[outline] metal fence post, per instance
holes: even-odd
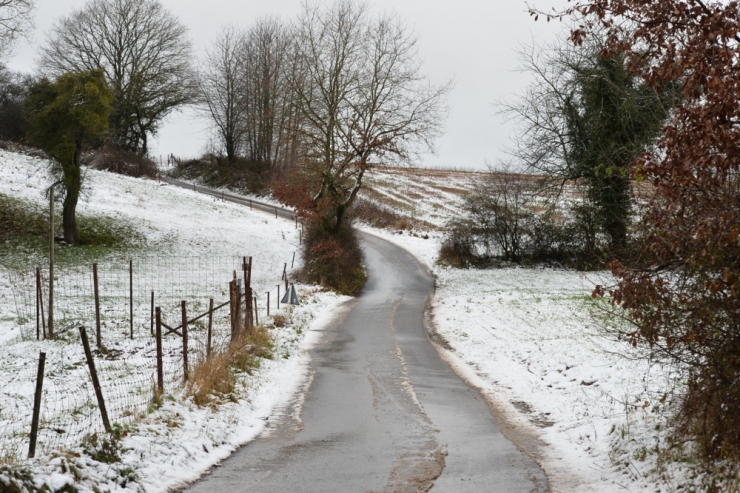
[[[48,321],[48,336],[52,339],[54,338],[53,317],[53,298],[54,276],[54,189],[52,185],[50,189],[50,212],[49,251],[49,267],[50,271],[49,280],[49,298]]]
[[[130,295],[130,337],[133,341],[134,336],[133,331],[134,322],[133,319],[133,263],[131,258],[129,262],[129,267]]]

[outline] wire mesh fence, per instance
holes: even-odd
[[[27,454],[39,351],[47,353],[36,454],[78,447],[88,435],[105,431],[101,417],[78,329],[84,326],[93,346],[97,327],[93,266],[54,266],[54,339],[43,339],[49,330],[48,309],[49,282],[47,269],[9,271],[21,340],[8,344],[0,357],[0,458],[22,457]],[[242,284],[244,257],[144,257],[99,263],[96,267],[101,344],[93,354],[110,422],[126,425],[143,416],[152,404],[156,386],[156,340],[153,336],[155,306],[160,308],[163,322],[172,327],[180,326],[182,319],[181,302],[186,301],[188,320],[208,312],[211,298],[217,307],[230,299],[229,283],[236,277]],[[183,339],[174,332],[162,337],[164,391],[173,392],[183,386]],[[266,272],[253,281],[255,296],[257,321],[268,314],[267,292],[271,290],[273,315],[276,310],[278,291],[284,282],[283,272]],[[191,363],[205,356],[208,339],[208,316],[188,324],[187,347]],[[214,347],[227,344],[233,331],[229,303],[212,314],[212,343]]]

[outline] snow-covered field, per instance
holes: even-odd
[[[385,238],[409,250],[433,271],[438,281],[432,309],[433,327],[448,345],[447,359],[462,376],[481,389],[514,429],[540,438],[543,446],[526,448],[545,469],[554,492],[673,491],[679,483],[686,483],[688,473],[677,464],[669,465],[661,480],[657,472],[657,451],[665,442],[665,412],[660,400],[671,388],[668,369],[637,358],[628,345],[616,342],[602,331],[608,324],[599,305],[589,297],[594,285],[608,282],[607,273],[589,273],[552,269],[514,267],[485,270],[446,268],[435,264],[441,235],[432,233],[429,239],[364,227],[368,232]]]
[[[285,327],[269,329],[275,342],[274,359],[263,359],[253,376],[242,375],[233,400],[199,408],[186,398],[183,389],[167,380],[166,396],[160,409],[133,413],[125,406],[111,410],[111,421],[125,424],[125,434],[120,443],[121,461],[110,464],[96,461],[84,453],[83,444],[50,436],[72,434],[71,430],[55,428],[56,419],[92,433],[102,429],[90,392],[75,402],[75,392],[68,392],[55,382],[88,379],[77,333],[71,330],[61,341],[32,341],[18,329],[14,287],[10,280],[20,279],[15,271],[0,266],[0,451],[0,482],[8,478],[4,464],[33,471],[38,486],[44,482],[55,491],[72,482],[81,491],[166,491],[193,479],[264,429],[265,419],[294,394],[301,383],[306,362],[305,349],[311,345],[313,331],[325,324],[332,311],[346,299],[308,286],[297,286],[303,303],[292,312],[292,322]],[[272,294],[272,314],[275,315],[275,295],[285,263],[290,266],[299,240],[293,223],[189,191],[157,183],[89,170],[85,198],[77,210],[83,215],[115,217],[129,224],[143,238],[136,249],[126,252],[126,258],[184,259],[222,257],[233,259],[251,255],[254,262],[252,281],[260,308],[261,321],[272,327],[264,312],[267,292]],[[137,327],[134,341],[126,338],[126,321],[111,320],[104,333],[105,345],[120,360],[115,369],[124,373],[100,376],[130,400],[147,403],[153,371],[148,321]],[[0,193],[45,207],[44,190],[50,182],[45,161],[0,150]],[[25,459],[38,351],[47,352],[47,380],[42,407],[42,427],[36,459]],[[210,296],[224,302],[226,294],[213,291],[213,275],[202,275],[203,266],[195,262],[175,262],[181,285],[188,285],[192,305],[204,305]],[[99,260],[102,266],[122,261],[116,253]],[[20,270],[44,261],[29,254],[28,262],[20,262]],[[222,281],[224,288],[232,276],[230,264]],[[80,307],[78,316],[90,315],[91,307]],[[100,356],[100,367],[114,364]],[[167,270],[169,262],[153,262]],[[148,287],[141,285],[140,292],[148,293]],[[59,266],[61,278],[65,267]]]

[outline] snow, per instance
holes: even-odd
[[[265,294],[271,290],[273,302],[271,313],[275,314],[274,296],[286,262],[289,267],[298,246],[298,232],[292,222],[190,191],[152,181],[87,170],[84,200],[77,209],[80,214],[115,217],[142,234],[141,246],[125,254],[142,262],[141,266],[170,265],[160,259],[185,259],[179,273],[194,298],[215,297],[212,276],[203,276],[197,263],[186,261],[195,257],[225,257],[231,260],[250,255],[254,260],[252,283],[260,306],[260,321],[267,324],[274,339],[274,359],[262,359],[252,376],[240,374],[235,399],[214,405],[196,406],[181,387],[166,379],[166,395],[160,408],[131,415],[117,413],[113,403],[111,420],[124,424],[125,435],[120,442],[120,461],[109,464],[93,460],[81,444],[49,437],[54,432],[42,427],[36,459],[25,459],[38,351],[47,352],[47,377],[43,405],[43,421],[51,426],[57,419],[69,424],[70,403],[92,409],[81,413],[80,431],[95,432],[103,430],[86,382],[68,392],[56,382],[89,381],[77,336],[73,331],[56,341],[35,341],[23,336],[18,329],[12,280],[15,271],[0,266],[0,389],[0,445],[7,464],[32,470],[37,484],[46,483],[53,491],[73,482],[80,492],[104,490],[166,492],[193,480],[263,431],[270,416],[279,411],[305,385],[308,351],[320,330],[347,298],[313,287],[296,284],[303,305],[293,308],[288,325],[282,328],[273,327],[264,310]],[[104,334],[106,347],[123,355],[117,362],[98,357],[104,392],[117,393],[146,406],[152,372],[152,339],[137,326],[135,340],[126,338],[126,326],[113,321]],[[45,209],[48,205],[43,192],[50,182],[45,160],[5,151],[0,151],[0,193],[22,199]],[[67,307],[78,317],[90,316],[89,306]],[[22,270],[46,261],[31,255],[18,269]],[[119,254],[101,261],[103,266],[122,261]],[[225,285],[230,279],[231,265],[227,261],[226,277],[220,282]],[[166,348],[176,352],[175,338],[169,338]],[[10,477],[0,468],[0,484]],[[143,300],[134,307],[137,314],[143,309]],[[143,278],[151,280],[153,273],[140,273]],[[223,315],[213,323],[224,325]],[[201,335],[194,326],[195,340]],[[68,274],[61,266],[59,276]]]
[[[469,175],[459,174],[446,179],[421,171],[377,170],[367,179],[374,191],[365,198],[390,200],[399,211],[429,224],[429,230],[399,233],[366,227],[362,228],[406,248],[433,270],[438,282],[432,308],[433,328],[447,344],[438,348],[443,358],[482,393],[508,424],[539,439],[540,445],[528,451],[543,467],[555,492],[672,491],[689,482],[690,471],[677,464],[658,465],[658,455],[666,440],[666,409],[660,398],[671,391],[670,368],[634,356],[629,347],[604,334],[606,322],[590,294],[595,284],[607,283],[609,274],[513,267],[489,270],[452,269],[435,264],[445,222],[461,208],[461,192],[470,189]],[[265,423],[307,385],[307,350],[316,339],[318,331],[346,299],[301,285],[298,293],[306,302],[293,312],[293,325],[272,331],[276,338],[275,360],[265,360],[252,377],[243,376],[238,400],[199,408],[177,391],[157,410],[131,422],[127,436],[122,441],[122,462],[111,465],[97,462],[74,447],[29,461],[18,457],[19,464],[33,468],[38,478],[56,488],[73,481],[85,492],[95,488],[122,491],[167,491],[192,480],[265,429]],[[261,293],[275,288],[285,262],[289,262],[298,242],[293,223],[193,192],[153,182],[88,171],[89,192],[80,212],[118,216],[142,231],[148,248],[162,255],[252,255],[255,259],[255,284]],[[57,343],[23,341],[14,323],[15,310],[8,276],[0,270],[0,370],[12,364],[33,368],[37,351],[44,348],[53,356]],[[44,161],[0,150],[0,192],[46,206],[42,190],[49,182]],[[23,391],[30,400],[32,385],[0,381],[0,392]],[[121,336],[110,343],[131,351],[138,347]],[[193,285],[205,297],[206,286]],[[12,372],[0,371],[1,379]]]

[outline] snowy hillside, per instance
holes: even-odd
[[[304,286],[297,286],[303,305],[293,310],[288,324],[280,328],[266,312],[267,292],[272,292],[272,315],[288,312],[276,310],[275,299],[285,264],[289,272],[299,241],[295,224],[267,214],[152,181],[87,170],[85,200],[77,207],[80,217],[106,218],[126,225],[134,237],[129,248],[88,252],[78,259],[70,248],[58,244],[57,288],[59,340],[36,341],[34,313],[19,315],[34,297],[32,266],[39,265],[46,276],[46,259],[43,252],[8,243],[4,252],[5,266],[0,266],[0,441],[0,480],[17,470],[32,470],[38,487],[45,482],[54,492],[73,482],[80,492],[105,490],[158,492],[193,480],[240,445],[255,437],[302,382],[306,362],[305,349],[311,342],[313,332],[345,298]],[[223,303],[234,271],[241,277],[240,258],[252,256],[254,264],[252,280],[260,319],[274,338],[273,358],[259,360],[252,376],[243,373],[231,399],[199,407],[185,394],[177,363],[179,338],[166,338],[165,352],[172,355],[166,374],[165,397],[159,409],[152,408],[153,340],[149,333],[149,291],[157,291],[157,303],[173,327],[177,321],[174,300],[186,299],[191,310],[204,310],[210,297]],[[89,452],[95,434],[103,431],[75,325],[84,322],[90,333],[93,308],[90,264],[93,260],[99,263],[104,304],[113,308],[104,312],[103,335],[107,353],[96,353],[111,421],[121,425],[120,462],[110,464],[93,458]],[[0,150],[0,195],[17,199],[31,208],[49,210],[44,192],[50,181],[45,160]],[[47,358],[39,442],[35,459],[26,459],[37,362],[40,350]],[[133,341],[128,337],[128,300],[128,259],[134,267]],[[222,343],[229,309],[214,317],[214,335]],[[204,343],[204,325],[192,326],[195,347]]]

